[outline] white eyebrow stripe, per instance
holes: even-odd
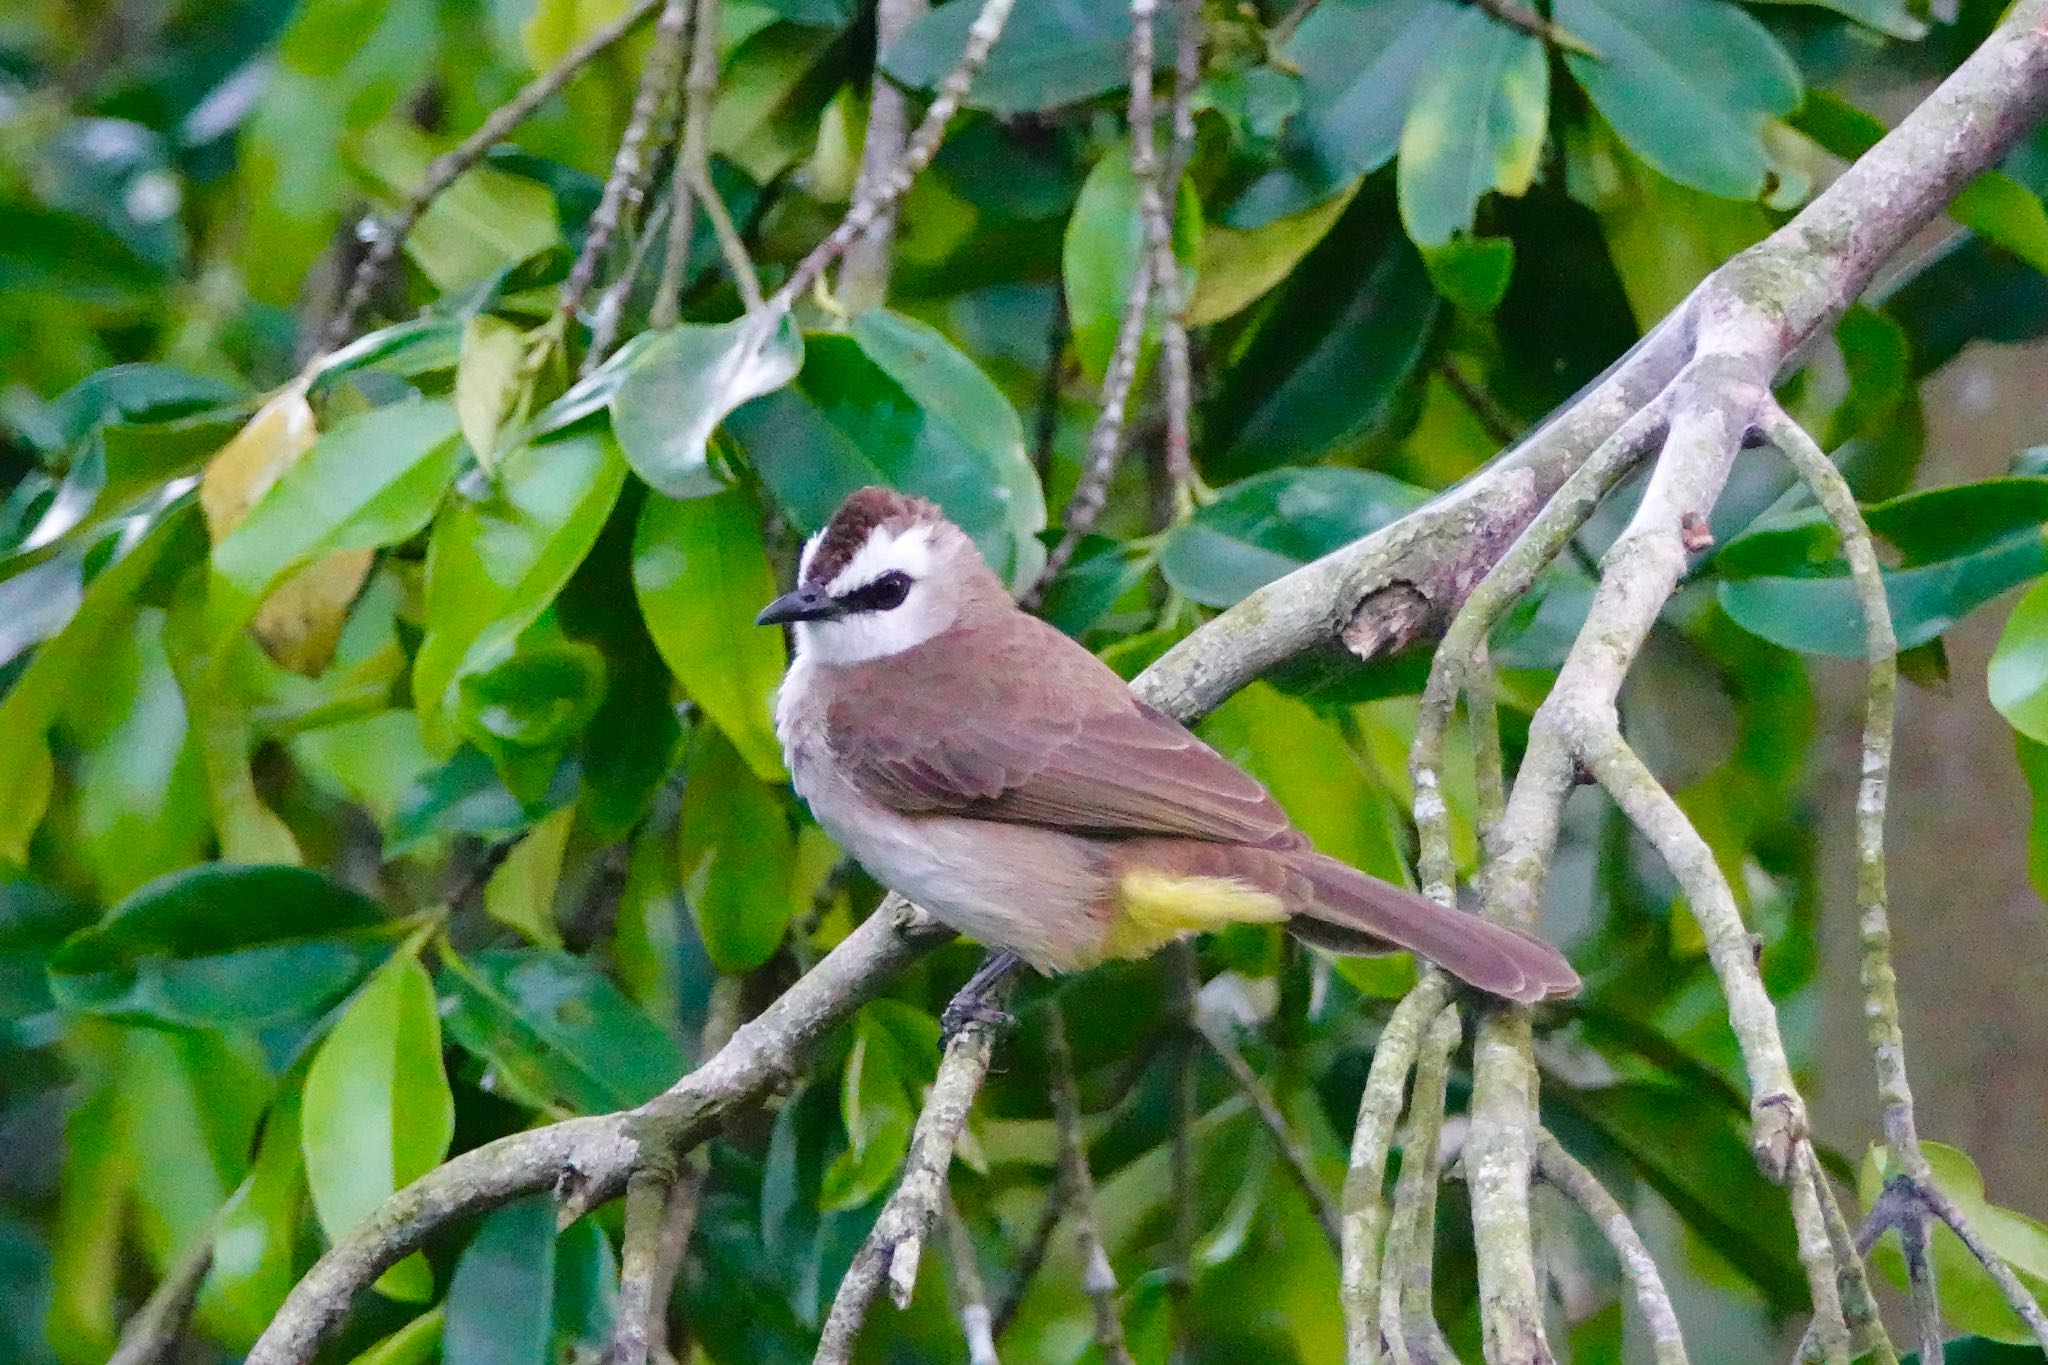
[[[827,594],[836,597],[877,580],[891,570],[902,571],[914,580],[926,577],[932,568],[934,527],[927,525],[914,525],[899,533],[884,527],[877,527],[841,571],[826,587]]]

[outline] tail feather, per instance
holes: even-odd
[[[1577,993],[1581,979],[1558,950],[1538,937],[1437,903],[1317,853],[1305,850],[1285,855],[1289,865],[1312,889],[1312,901],[1294,906],[1297,915],[1289,927],[1301,939],[1339,952],[1365,954],[1409,949],[1478,989],[1524,1004]]]

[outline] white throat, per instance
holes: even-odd
[[[932,578],[937,558],[934,542],[937,527],[916,524],[899,532],[879,527],[824,588],[829,595],[839,597],[872,583],[891,571],[907,575],[912,585],[902,603],[890,609],[858,612],[836,619],[799,622],[793,629],[799,660],[846,666],[903,653],[938,635],[952,624],[956,612]],[[819,541],[814,536],[802,556],[802,569],[807,572]]]

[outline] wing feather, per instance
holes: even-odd
[[[859,665],[827,713],[827,741],[849,776],[870,796],[903,813],[947,813],[1046,825],[1116,837],[1160,835],[1284,847],[1300,843],[1286,816],[1257,782],[1174,720],[1137,700],[1111,670],[1051,627],[1020,614],[999,626],[953,631],[890,659]]]

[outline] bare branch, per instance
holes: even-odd
[[[1854,1239],[1810,1142],[1802,1145],[1800,1159],[1818,1197],[1838,1275],[1838,1287],[1844,1318],[1857,1353],[1870,1358],[1872,1365],[1898,1365],[1898,1353],[1883,1323],[1882,1315],[1872,1291],[1864,1261],[1854,1245]],[[1921,1360],[1938,1365],[1942,1356],[1938,1311],[1933,1317],[1935,1354],[1928,1358],[1923,1338]]]
[[[1004,27],[1016,0],[983,0],[982,8],[970,27],[961,59],[943,81],[920,124],[895,166],[869,186],[868,195],[857,198],[839,225],[800,262],[768,306],[783,311],[822,276],[823,272],[883,215],[891,212],[938,150],[946,129]]]
[[[848,1362],[868,1315],[886,1280],[898,1309],[907,1307],[913,1290],[923,1241],[936,1223],[946,1196],[947,1174],[974,1097],[988,1072],[995,1041],[995,1029],[973,1022],[951,1037],[913,1134],[902,1179],[881,1212],[837,1290],[815,1359],[821,1365]],[[1005,977],[992,988],[991,999],[998,1004],[1007,997],[1012,982]]]
[[[1212,1052],[1222,1061],[1240,1090],[1245,1094],[1279,1150],[1288,1169],[1307,1198],[1334,1252],[1341,1249],[1341,1221],[1338,1209],[1315,1170],[1312,1156],[1286,1119],[1274,1097],[1233,1042],[1215,1021],[1202,1017],[1197,1010],[1193,1024]]]
[[[1403,1158],[1386,1239],[1388,1269],[1381,1282],[1379,1314],[1382,1335],[1396,1365],[1416,1360],[1438,1365],[1448,1357],[1437,1349],[1441,1333],[1433,1312],[1433,1271],[1436,1195],[1441,1173],[1440,1149],[1451,1060],[1463,1033],[1457,1007],[1448,1004],[1427,1027],[1417,1065],[1402,1140]]]
[[[1094,1216],[1095,1190],[1085,1151],[1077,1083],[1062,1013],[1056,1002],[1047,1010],[1046,1037],[1051,1091],[1058,1137],[1061,1178],[1083,1265],[1083,1286],[1094,1309],[1096,1343],[1110,1365],[1133,1365],[1116,1306],[1118,1286]]]
[[[689,67],[685,80],[683,125],[671,186],[672,208],[663,266],[650,310],[650,326],[661,328],[674,325],[679,315],[679,295],[687,270],[695,229],[694,208],[701,203],[734,283],[749,314],[763,307],[758,275],[744,242],[710,176],[708,142],[719,77],[720,0],[697,0]]]
[[[665,0],[634,0],[627,12],[582,42],[497,109],[467,139],[431,162],[421,182],[389,224],[379,228],[375,239],[358,266],[343,301],[327,328],[322,349],[334,351],[351,339],[355,321],[407,237],[436,198],[559,91],[584,67],[624,38],[659,7]]]
[[[665,0],[627,123],[598,203],[586,226],[584,240],[556,304],[560,318],[575,316],[592,284],[614,233],[630,218],[642,198],[647,170],[646,145],[657,114],[676,83],[677,68],[691,9],[689,0]],[[588,375],[599,358],[594,349],[585,355],[582,372]]]
[[[1649,1330],[1653,1358],[1658,1365],[1686,1365],[1687,1357],[1677,1316],[1654,1261],[1628,1214],[1587,1168],[1571,1156],[1547,1129],[1538,1134],[1537,1174],[1582,1209],[1612,1247]]]
[[[213,1264],[215,1236],[211,1224],[198,1234],[192,1247],[177,1261],[126,1325],[107,1365],[158,1365],[175,1359],[197,1301],[198,1294]]]
[[[987,1295],[976,1260],[976,1253],[966,1224],[949,1196],[944,1202],[942,1216],[956,1299],[956,1311],[961,1320],[969,1356],[969,1365],[999,1365]]]
[[[999,1339],[1012,1323],[1032,1282],[1043,1264],[1055,1233],[1066,1212],[1068,1199],[1066,1191],[1056,1182],[1044,1199],[1037,1223],[1018,1258],[1009,1286],[992,1314],[992,1335]]]
[[[1347,1358],[1351,1365],[1376,1365],[1380,1358],[1375,1313],[1379,1297],[1381,1236],[1387,1220],[1384,1180],[1388,1154],[1409,1071],[1419,1050],[1424,1029],[1443,1009],[1450,990],[1443,974],[1430,970],[1395,1008],[1376,1045],[1361,1100],[1342,1199],[1341,1254],[1341,1297],[1346,1318]]]
[[[856,202],[875,197],[887,174],[903,155],[909,128],[908,98],[883,72],[881,57],[888,47],[929,8],[925,0],[880,0],[876,7],[875,61],[861,160],[853,195]],[[838,283],[842,305],[854,315],[885,300],[891,271],[895,205],[891,204],[877,214],[870,226],[847,246]]]
[[[1812,1295],[1814,1315],[1807,1339],[1826,1365],[1851,1365],[1850,1339],[1839,1293],[1838,1268],[1820,1200],[1818,1165],[1809,1163],[1810,1146],[1802,1137],[1795,1151],[1795,1165],[1790,1177],[1790,1193],[1799,1256]]]

